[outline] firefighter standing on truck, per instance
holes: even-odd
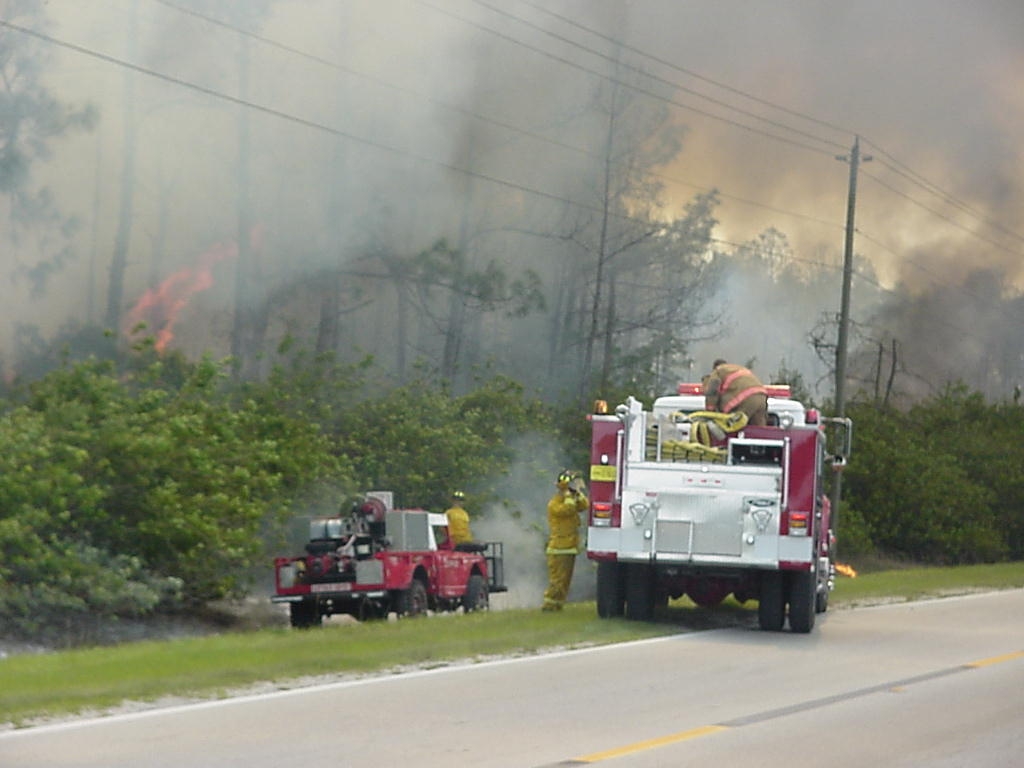
[[[705,406],[707,410],[725,413],[742,412],[748,416],[748,424],[755,426],[767,426],[767,391],[761,381],[746,367],[728,363],[721,358],[714,362],[712,372],[702,380],[705,397]]]
[[[579,541],[580,513],[588,508],[589,503],[582,480],[578,473],[563,470],[556,479],[557,491],[548,503],[547,512],[549,531],[546,553],[549,582],[544,594],[543,611],[561,610],[567,598],[573,574],[576,557],[579,551]]]
[[[463,491],[453,491],[451,507],[446,512],[450,540],[454,546],[472,543],[473,539],[470,529],[469,513],[464,509],[465,495]]]

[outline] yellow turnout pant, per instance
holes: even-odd
[[[567,598],[573,574],[576,557],[576,553],[571,554],[547,554],[547,563],[549,583],[544,593],[544,600],[543,609],[548,610],[561,610]]]

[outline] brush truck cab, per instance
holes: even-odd
[[[275,592],[270,601],[289,605],[291,625],[300,629],[320,625],[324,616],[346,614],[359,619],[382,618],[393,612],[400,616],[420,616],[428,611],[483,610],[489,606],[489,593],[505,591],[503,566],[503,546],[500,541],[454,546],[449,539],[446,515],[419,509],[393,509],[391,492],[372,492],[346,516],[317,517],[310,520],[310,535],[303,555],[275,558]]]
[[[826,611],[834,577],[830,502],[825,491],[826,467],[842,468],[848,455],[852,428],[849,419],[824,419],[791,397],[788,385],[768,386],[769,426],[748,426],[726,433],[706,411],[701,384],[680,384],[676,395],[658,398],[649,412],[631,396],[610,415],[600,401],[590,417],[592,432],[587,556],[597,562],[597,610],[600,617],[651,618],[655,608],[685,594],[701,607],[715,606],[731,593],[740,602],[759,600],[758,618],[761,629],[780,631],[788,618],[792,632],[810,633],[817,613]],[[831,444],[842,445],[838,452],[828,452]]]

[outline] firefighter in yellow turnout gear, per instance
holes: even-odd
[[[455,491],[452,495],[452,505],[446,512],[450,539],[453,545],[468,544],[474,541],[471,533],[469,516],[464,507],[465,495],[462,491]]]
[[[549,611],[561,610],[567,598],[573,574],[576,557],[579,551],[579,541],[580,513],[588,508],[589,502],[582,480],[578,473],[563,470],[556,480],[557,490],[548,503],[547,512],[549,531],[546,553],[549,583],[544,595],[542,610]]]

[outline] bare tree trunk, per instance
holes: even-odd
[[[135,73],[127,69],[124,73],[124,107],[123,112],[124,144],[118,225],[110,269],[105,323],[108,330],[117,336],[121,333],[121,319],[128,248],[130,244],[132,224],[137,131],[135,111]],[[137,46],[137,0],[132,5],[129,18],[128,40],[129,58],[134,59]]]
[[[241,104],[238,116],[237,193],[237,257],[235,275],[234,310],[231,343],[231,354],[235,361],[235,375],[246,376],[249,372],[249,358],[255,353],[253,336],[253,308],[255,300],[251,279],[253,273],[251,235],[252,230],[251,205],[249,194],[250,124],[248,109]],[[243,36],[240,41],[239,62],[239,98],[243,101],[248,98],[249,57],[248,39]]]
[[[167,237],[170,190],[170,185],[166,183],[161,183],[158,198],[158,217],[157,232],[153,239],[153,250],[149,267],[148,288],[156,288],[164,277],[162,268],[167,246]]]
[[[407,366],[408,324],[408,312],[407,287],[401,274],[394,274],[394,281],[396,292],[397,308],[396,315],[397,319],[396,338],[396,368],[398,383],[403,386],[406,382]]]
[[[448,305],[441,364],[441,376],[447,378],[450,384],[454,385],[458,370],[464,337],[464,326],[466,319],[466,312],[464,288],[462,284],[466,269],[466,258],[464,248],[468,239],[467,231],[468,225],[468,217],[464,207],[457,249],[454,256],[455,267],[452,271],[452,283],[449,287]]]
[[[449,300],[448,315],[442,359],[442,376],[448,377],[454,393],[459,392],[463,383],[467,380],[465,360],[465,346],[467,323],[480,320],[479,313],[471,312],[467,306],[464,277],[470,271],[471,261],[471,217],[476,188],[475,179],[467,173],[464,177],[463,202],[460,213],[458,238],[455,243],[455,259],[458,266],[454,273]],[[477,135],[475,131],[469,131],[459,159],[469,168],[474,167],[476,160]]]
[[[101,189],[102,169],[102,139],[97,131],[95,170],[95,181],[93,195],[91,245],[89,263],[87,305],[87,319],[90,324],[98,320],[96,308],[96,297],[97,279],[96,272],[99,249],[99,239],[98,234],[102,194]]]
[[[569,287],[571,270],[565,263],[557,285],[555,299],[551,314],[550,330],[548,340],[548,355],[547,380],[552,380],[556,370],[556,365],[563,354],[567,345],[573,305],[572,297]]]
[[[874,382],[874,400],[876,404],[880,401],[881,371],[883,362],[884,346],[882,342],[878,342],[878,349]]]
[[[336,351],[339,343],[339,328],[341,279],[338,273],[325,276],[323,293],[321,297],[316,339],[316,353],[321,354]]]
[[[335,240],[327,245],[329,251],[332,247],[336,252],[335,273],[325,276],[317,327],[316,350],[319,354],[338,351],[340,344],[340,317],[344,282],[339,273],[343,267],[344,250],[342,244],[348,220],[345,215],[343,187],[349,179],[348,154],[343,151],[342,140],[333,137],[329,176],[330,192],[326,214],[327,229],[333,232]],[[347,42],[350,27],[348,10],[338,8],[341,20],[337,33],[337,40],[343,47]],[[335,91],[335,105],[340,113],[345,105],[341,89]]]
[[[894,380],[897,368],[897,342],[894,337],[892,340],[891,365],[883,404],[884,408],[888,406],[893,387]]]
[[[603,355],[599,385],[600,392],[606,391],[611,377],[611,367],[614,351],[613,347],[614,331],[617,324],[616,303],[616,288],[614,279],[608,279],[608,307],[606,312]]]
[[[593,363],[593,354],[600,327],[600,321],[610,209],[612,150],[615,125],[615,91],[613,91],[611,107],[609,111],[604,158],[604,173],[602,195],[602,215],[599,239],[597,249],[597,261],[594,276],[595,281],[590,316],[590,327],[585,340],[584,356],[579,389],[580,401],[585,398],[590,386]]]

